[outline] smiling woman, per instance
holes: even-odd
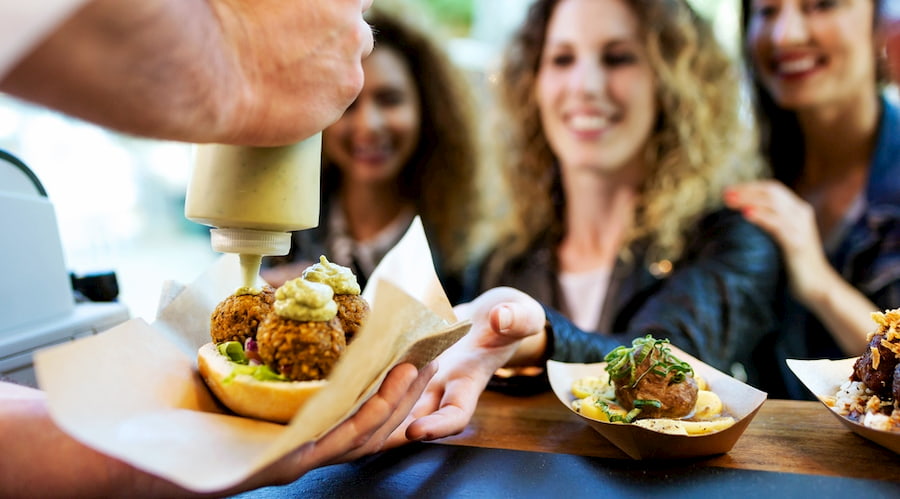
[[[860,355],[866,348],[871,312],[895,307],[900,301],[900,254],[897,250],[900,234],[900,110],[886,92],[887,76],[880,20],[883,6],[897,2],[876,0],[838,0],[825,2],[742,0],[746,67],[752,76],[754,110],[762,131],[761,150],[770,164],[774,180],[741,185],[725,193],[728,205],[743,212],[746,219],[766,230],[779,244],[787,268],[788,290],[779,307],[784,310],[771,363],[782,367],[782,377],[767,388],[772,396],[804,398],[810,394],[786,368],[785,358],[840,358]]]
[[[362,286],[382,257],[395,245],[416,215],[420,216],[432,247],[435,265],[450,299],[455,300],[464,267],[477,256],[478,241],[473,237],[474,222],[482,216],[484,190],[479,187],[480,168],[473,116],[473,97],[466,81],[437,42],[409,20],[375,7],[366,17],[375,29],[376,49],[363,63],[365,82],[361,93],[338,121],[323,131],[322,205],[319,228],[294,233],[292,253],[284,258],[267,258],[263,277],[274,286],[296,276],[323,253],[336,263],[352,268]]]
[[[462,422],[486,385],[517,392],[547,388],[538,376],[526,377],[550,360],[577,363],[601,362],[609,352],[649,334],[665,340],[721,371],[747,375],[755,383],[763,366],[754,366],[751,357],[774,322],[772,303],[780,270],[775,244],[760,230],[722,206],[721,189],[762,173],[753,129],[742,114],[739,75],[732,60],[716,41],[709,25],[683,0],[536,0],[508,48],[496,87],[506,120],[496,140],[503,149],[502,177],[508,184],[510,218],[495,220],[499,241],[470,289],[472,301],[457,308],[457,316],[472,320],[472,331],[439,359],[441,370],[429,389],[431,396],[420,404],[423,414],[438,409],[440,417],[425,417],[409,429],[415,435]],[[492,376],[499,367],[515,369],[509,377]]]

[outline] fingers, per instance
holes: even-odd
[[[360,21],[358,36],[359,36],[362,50],[361,56],[362,60],[370,55],[374,48],[374,36],[371,27],[364,19]]]
[[[750,182],[726,188],[723,194],[723,201],[727,207],[744,212],[748,210],[764,208],[774,212],[789,212],[798,205],[806,203],[793,192],[779,181],[765,180],[767,181]]]
[[[788,239],[798,230],[798,225],[807,223],[800,218],[806,218],[805,211],[809,209],[808,203],[801,199],[782,183],[770,180],[755,182],[751,182],[727,188],[723,194],[723,200],[726,206],[742,213],[745,219],[763,229],[777,240],[783,246],[788,243]]]
[[[492,329],[501,335],[511,339],[516,340],[535,334],[544,327],[545,315],[542,308],[519,303],[503,303],[493,308],[490,313],[490,322]]]
[[[354,415],[315,443],[315,447],[308,458],[315,461],[312,467],[351,460],[370,452],[367,446],[377,430],[391,421],[394,414],[404,403],[411,407],[413,402],[403,398],[417,383],[424,387],[414,366],[407,364],[401,364],[392,369],[381,385],[378,392],[362,405]],[[424,376],[430,379],[431,374],[426,371]],[[402,421],[402,416],[397,423]]]
[[[391,439],[391,435],[402,433],[413,419],[410,414],[428,384],[437,370],[437,363],[431,363],[421,369],[417,377],[407,391],[399,393],[401,400],[397,407],[392,413],[388,421],[377,429],[365,446],[355,453],[358,457],[405,443],[405,438],[401,441]]]
[[[432,440],[460,433],[464,430],[471,418],[486,383],[470,377],[460,376],[446,383],[445,388],[427,393],[413,411],[414,414],[428,413],[410,423],[405,435],[409,440],[418,441]]]
[[[362,58],[366,58],[371,53],[374,48],[374,39],[371,27],[362,17],[361,20],[361,30],[360,34],[363,46]],[[373,0],[362,0],[360,5],[361,9],[361,13],[364,13],[370,9],[373,3]]]
[[[457,318],[461,320],[470,318],[472,314],[473,308],[471,302],[467,303],[459,304],[453,307],[454,314]]]

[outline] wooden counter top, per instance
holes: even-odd
[[[900,481],[900,456],[849,431],[819,402],[769,399],[765,402],[747,429],[729,453],[699,460],[706,466],[752,470],[849,477],[855,478]],[[598,434],[568,409],[550,392],[528,397],[516,397],[486,391],[482,396],[472,422],[462,434],[441,440],[442,444],[502,449],[532,451],[631,460],[628,456]]]
[[[900,456],[849,431],[819,402],[767,400],[731,451],[723,455],[683,460],[633,460],[615,447],[559,402],[551,392],[522,398],[485,391],[470,425],[462,434],[433,443],[412,444],[344,464],[316,469],[292,484],[255,490],[241,495],[240,499],[364,497],[387,498],[455,498],[490,497],[531,498],[562,497],[665,497],[669,499],[695,499],[699,497],[900,498]]]

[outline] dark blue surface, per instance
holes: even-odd
[[[464,498],[562,498],[581,497],[604,498],[640,497],[681,498],[755,497],[864,498],[900,498],[900,482],[896,482],[732,469],[703,466],[699,460],[684,463],[613,460],[569,455],[429,444],[415,444],[347,464],[331,466],[316,470],[286,486],[263,488],[237,496],[243,499],[294,497],[353,498],[361,497],[384,498],[424,497],[431,498],[455,497]],[[884,472],[900,481],[900,471],[888,464]]]

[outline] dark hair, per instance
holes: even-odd
[[[745,69],[751,80],[752,102],[760,133],[760,150],[769,163],[773,177],[789,186],[794,186],[802,174],[805,160],[805,140],[795,112],[781,107],[776,103],[757,75],[748,45],[748,26],[751,18],[752,0],[741,0],[741,39]],[[876,52],[876,81],[872,84],[880,86],[888,81],[888,73],[886,65]],[[872,0],[874,4],[872,26],[876,37],[880,23],[882,0]]]
[[[477,183],[479,163],[473,116],[474,98],[463,75],[433,38],[411,21],[373,6],[366,14],[366,20],[372,25],[376,51],[382,48],[392,48],[408,66],[418,91],[420,102],[420,130],[418,144],[398,176],[400,195],[414,202],[430,240],[440,254],[446,270],[455,271],[465,266],[470,248],[470,229],[482,204],[476,200],[479,191]],[[323,155],[322,186],[323,197],[338,190],[341,171]]]

